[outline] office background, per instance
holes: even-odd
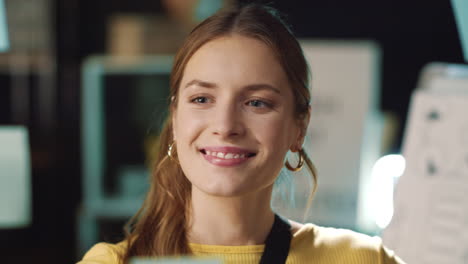
[[[3,263],[72,263],[77,260],[76,251],[76,216],[82,197],[81,136],[81,66],[85,58],[93,54],[105,54],[110,52],[109,21],[114,14],[129,13],[144,15],[164,15],[165,11],[160,1],[141,0],[137,1],[115,0],[55,0],[42,2],[47,4],[43,9],[46,23],[42,27],[51,38],[45,40],[36,35],[31,37],[32,42],[29,54],[39,53],[42,46],[45,53],[37,57],[46,58],[37,68],[26,73],[30,86],[24,94],[25,109],[18,114],[17,104],[13,101],[15,80],[9,71],[0,72],[0,125],[24,125],[29,129],[32,171],[32,224],[27,228],[0,230],[0,252]],[[415,87],[420,70],[429,62],[438,61],[462,64],[463,59],[459,38],[449,0],[411,1],[396,0],[392,1],[306,1],[299,1],[268,1],[285,14],[298,38],[349,40],[363,39],[376,41],[382,51],[381,96],[380,107],[382,111],[394,113],[400,124],[396,140],[392,146],[393,152],[399,152],[410,96]],[[41,75],[50,76],[44,80],[53,83],[55,88],[46,93],[41,92],[44,82],[39,81]],[[7,16],[25,15],[23,10],[7,10]],[[51,65],[54,71],[43,73],[40,66]],[[39,48],[33,43],[37,38]],[[107,226],[113,230],[119,227]]]

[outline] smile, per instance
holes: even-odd
[[[236,166],[248,161],[251,158],[256,156],[255,152],[247,150],[241,148],[231,147],[208,147],[200,149],[200,152],[207,161],[212,164],[218,166],[225,167],[229,167]]]

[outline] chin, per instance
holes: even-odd
[[[224,181],[215,181],[210,181],[210,184],[202,183],[203,184],[192,183],[192,188],[196,188],[199,191],[211,196],[224,197],[228,198],[229,197],[236,197],[244,195],[253,192],[256,188],[253,186],[249,186],[249,184],[235,183]]]
[[[246,189],[239,186],[196,186],[196,188],[204,193],[209,195],[211,196],[224,197],[228,198],[229,197],[234,197],[241,196],[249,192]]]
[[[192,182],[192,190],[196,189],[198,191],[210,196],[230,198],[244,196],[259,192],[263,192],[270,187],[272,188],[274,182],[262,184],[258,182],[247,181],[239,182],[230,181],[225,179],[221,180],[219,176],[217,179],[211,181],[207,184],[208,181],[198,182]]]

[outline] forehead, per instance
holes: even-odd
[[[182,87],[193,79],[199,79],[204,81],[235,86],[243,86],[255,83],[266,83],[275,86],[282,90],[289,90],[287,77],[275,54],[271,48],[262,42],[256,39],[234,34],[229,36],[221,37],[213,40],[203,45],[190,59],[185,68],[184,75],[182,81]]]

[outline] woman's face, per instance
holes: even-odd
[[[177,107],[173,114],[173,130],[179,161],[183,171],[192,185],[193,191],[201,191],[211,195],[231,197],[262,190],[272,186],[284,163],[285,155],[290,148],[296,148],[302,143],[301,130],[294,116],[293,94],[285,73],[270,48],[258,40],[238,35],[231,35],[213,40],[202,46],[191,58],[186,66],[177,97]]]

